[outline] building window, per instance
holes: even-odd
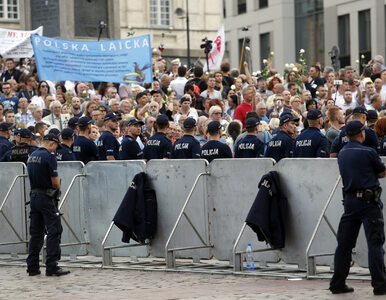
[[[311,0],[307,1],[299,0],[295,0],[295,31],[297,60],[299,57],[299,50],[304,48],[306,61],[309,66],[319,61],[323,66],[324,62],[324,25],[323,0]]]
[[[364,61],[368,62],[371,58],[371,29],[370,10],[363,10],[365,11],[360,11],[358,14],[358,20],[359,42],[359,56],[364,55],[365,57]]]
[[[265,65],[264,66],[263,60],[268,58],[271,50],[270,41],[270,33],[263,33],[265,34],[260,34],[260,66],[261,70],[264,69]]]
[[[237,1],[238,9],[238,14],[242,14],[247,12],[247,5],[246,0],[239,0]]]
[[[341,16],[338,17],[338,43],[340,51],[340,56],[339,56],[341,67],[344,67],[351,64],[350,61],[351,61],[350,52],[350,23],[349,14]]]
[[[16,20],[19,18],[18,11],[18,0],[0,0],[0,19],[11,20]]]
[[[268,7],[268,0],[259,0],[259,9],[260,9]]]
[[[170,24],[171,2],[170,0],[150,0],[150,24],[154,26],[169,26]]]

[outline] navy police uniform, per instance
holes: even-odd
[[[264,148],[265,146],[263,142],[254,134],[249,134],[242,139],[241,139],[237,145],[236,144],[235,158],[256,158],[263,157],[264,155]]]
[[[72,150],[72,144],[71,147],[70,147],[65,144],[62,144],[62,148],[56,151],[56,155],[57,161],[75,161],[76,159],[74,154]],[[72,139],[75,135],[75,131],[70,128],[64,128],[60,134],[62,138],[62,140],[72,140]]]
[[[0,161],[5,162],[22,162],[26,164],[29,156],[32,153],[38,148],[30,145],[24,142],[22,142],[14,146],[3,155],[0,159]],[[17,133],[18,136],[25,139],[29,139],[33,137],[33,135],[31,131],[23,128],[18,130]]]
[[[335,253],[334,264],[334,274],[330,283],[330,290],[334,293],[343,293],[352,292],[353,289],[346,286],[345,281],[348,275],[350,267],[352,249],[355,247],[357,237],[362,223],[363,223],[368,246],[368,251],[369,267],[372,279],[372,285],[374,289],[374,294],[379,295],[386,294],[386,279],[383,244],[385,240],[384,229],[384,223],[382,211],[383,204],[380,200],[380,184],[377,175],[385,171],[385,166],[380,159],[377,152],[372,148],[364,146],[358,141],[352,140],[347,143],[340,152],[338,156],[338,160],[339,168],[343,183],[344,201],[344,213],[340,221],[337,237],[338,245]],[[352,137],[360,133],[364,128],[363,124],[358,121],[352,121],[347,126],[347,131]]]
[[[380,156],[386,156],[386,137],[384,137],[381,142],[380,147]]]
[[[82,161],[85,165],[86,164],[90,161],[98,160],[97,159],[97,148],[95,143],[88,138],[84,136],[78,136],[75,140],[73,146],[72,145],[74,155],[75,155],[76,160]]]
[[[27,167],[31,188],[30,207],[31,205],[30,216],[30,239],[27,262],[27,272],[31,275],[36,275],[40,274],[39,267],[39,254],[43,245],[45,232],[47,233],[46,244],[47,248],[46,265],[46,275],[64,275],[64,273],[59,274],[57,273],[60,269],[57,265],[57,261],[60,260],[61,253],[60,246],[60,241],[62,230],[57,200],[58,197],[57,190],[53,188],[51,178],[58,177],[57,166],[57,161],[55,155],[44,147],[42,147],[32,153],[27,162]],[[47,134],[44,139],[56,141],[60,147],[58,137],[52,134]]]
[[[147,160],[154,159],[159,159],[170,158],[172,149],[172,143],[168,137],[163,132],[157,132],[151,137],[149,139],[146,143],[143,152],[143,158]],[[157,126],[160,126],[160,128],[165,128],[168,126],[169,120],[167,116],[162,114],[157,117],[156,122]]]
[[[309,127],[297,137],[295,144],[294,153],[294,157],[311,158],[322,157],[326,157],[327,153],[326,151],[328,142],[326,137],[321,133],[319,128],[313,127]],[[308,111],[307,118],[310,120],[316,120],[322,117],[321,111],[315,109]]]
[[[189,134],[185,134],[182,138],[175,142],[174,146],[173,146],[171,158],[175,159],[192,159],[201,157],[201,149],[200,142],[196,138]],[[191,129],[196,127],[196,120],[192,118],[188,118],[184,120],[183,127],[186,129]]]
[[[0,158],[10,149],[11,149],[13,145],[6,137],[0,136]],[[0,131],[8,131],[12,129],[12,125],[6,122],[4,122],[0,124]]]
[[[141,159],[143,154],[143,153],[138,144],[136,140],[134,140],[131,136],[127,135],[126,135],[122,141],[122,142],[119,149],[119,159],[122,160],[132,160]]]
[[[232,152],[228,145],[224,144],[217,140],[210,140],[202,147],[201,154],[201,158],[205,159],[210,163],[212,160],[220,158],[232,158]],[[214,134],[219,133],[222,127],[220,123],[217,121],[211,121],[208,125],[207,130],[209,134]]]
[[[111,132],[107,131],[105,131],[99,139],[98,142],[97,146],[98,152],[98,159],[101,160],[107,160],[107,156],[113,156],[117,161],[119,158],[119,150],[120,146],[119,143],[115,137]]]

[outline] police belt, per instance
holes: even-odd
[[[353,191],[343,191],[343,195],[344,197],[348,196],[355,197],[362,200],[367,201],[373,201],[378,202],[382,199],[380,199],[382,191],[382,188],[380,187],[375,187],[377,188],[359,190]]]
[[[44,195],[52,198],[56,198],[57,194],[57,189],[49,188],[45,189],[41,188],[34,188],[33,190],[32,188],[30,194],[33,195]]]

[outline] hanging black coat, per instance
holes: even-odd
[[[282,193],[280,186],[279,174],[274,170],[263,176],[258,184],[259,190],[254,202],[247,216],[246,222],[257,235],[259,241],[266,241],[274,249],[284,248],[285,244],[285,219],[287,208],[287,198]]]
[[[157,204],[155,191],[151,189],[145,173],[141,172],[135,176],[120,205],[113,219],[115,225],[123,231],[122,242],[129,243],[131,238],[132,239],[143,244],[146,239],[152,239],[156,233],[157,219]]]

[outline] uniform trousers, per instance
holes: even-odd
[[[352,250],[355,246],[361,225],[363,222],[368,248],[368,258],[369,268],[372,280],[372,286],[376,289],[386,287],[386,277],[384,261],[384,252],[383,245],[385,240],[384,227],[382,208],[383,206],[381,202],[367,201],[360,199],[355,196],[345,196],[344,203],[344,213],[340,221],[337,236],[338,245],[335,253],[334,262],[334,274],[330,283],[330,289],[339,288],[343,287],[349,272],[350,267]]]
[[[63,230],[62,227],[56,199],[40,194],[32,194],[30,202],[30,235],[29,254],[27,260],[28,271],[34,271],[39,269],[39,254],[42,248],[44,241],[44,234],[47,233],[46,244],[47,251],[46,262],[46,270],[51,271],[57,271],[57,261],[60,260],[61,254],[60,244],[61,234]]]

